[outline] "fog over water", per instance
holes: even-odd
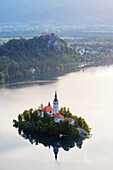
[[[102,66],[100,67],[94,67],[86,69],[76,72],[72,72],[58,77],[53,81],[37,83],[27,84],[27,83],[19,85],[11,86],[11,85],[4,87],[0,88],[0,154],[0,170],[31,170],[38,169],[42,170],[44,169],[51,170],[55,169],[64,170],[70,169],[73,170],[77,169],[78,170],[84,169],[85,170],[101,170],[113,170],[113,160],[112,162],[113,154],[113,89],[113,66]],[[92,129],[91,132],[93,134],[92,138],[84,140],[81,149],[75,146],[67,151],[62,148],[63,147],[59,148],[58,157],[56,162],[54,158],[53,147],[46,147],[41,143],[37,145],[31,143],[19,135],[17,130],[12,125],[12,120],[17,118],[18,114],[23,112],[25,109],[36,108],[42,103],[46,106],[50,100],[52,106],[55,90],[57,90],[59,102],[60,107],[63,106],[69,107],[72,113],[85,119]]]

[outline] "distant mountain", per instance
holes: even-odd
[[[13,0],[5,0],[0,2],[0,23],[13,23],[13,24],[17,22],[29,24],[36,24],[36,25],[40,24],[45,25],[49,24],[54,25],[83,25],[85,24],[90,25],[99,24],[97,25],[106,24],[111,24],[112,26],[113,20],[112,18],[113,14],[113,5],[112,0],[84,0],[61,0],[21,0],[17,1]]]

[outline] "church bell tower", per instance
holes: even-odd
[[[59,102],[57,98],[57,92],[55,90],[55,97],[53,103],[53,115],[56,115],[54,114],[59,113]]]

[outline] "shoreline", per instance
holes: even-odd
[[[83,69],[88,68],[101,66],[112,65],[113,63],[113,62],[109,61],[111,62],[105,62],[101,61],[99,62],[98,63],[96,62],[97,63],[91,62],[87,62],[89,63],[82,64],[78,66],[71,67],[67,67],[59,70],[56,70],[52,72],[41,73],[37,75],[33,75],[29,77],[12,78],[4,82],[0,82],[0,88],[3,87],[11,86],[16,85],[30,84],[41,83],[53,83],[57,81],[57,79],[53,79],[53,77],[51,77],[51,75],[50,76],[50,78],[47,78],[47,77],[43,79],[41,81],[41,78],[35,80],[35,78],[39,77],[37,76],[41,77],[39,76],[43,77],[44,73],[46,76],[50,74],[56,74],[55,75],[55,77],[62,76],[58,74],[61,74],[62,72],[64,76],[65,74],[73,72],[73,71],[69,69],[73,69],[76,72]],[[63,73],[63,71],[67,71],[68,72]],[[12,80],[12,84],[11,82]]]

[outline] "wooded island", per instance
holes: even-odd
[[[86,122],[83,118],[72,115],[72,114],[69,109],[70,108],[66,109],[66,107],[61,107],[60,111],[59,109],[58,111],[59,106],[59,102],[57,98],[57,94],[55,91],[55,97],[53,103],[53,109],[51,106],[49,101],[48,106],[43,107],[42,103],[41,105],[38,109],[32,110],[34,109],[26,110],[21,114],[18,115],[18,122],[17,120],[13,120],[14,126],[22,130],[30,132],[40,133],[50,135],[63,136],[78,137],[82,136],[83,137],[88,137],[90,134],[90,130],[91,130]]]

